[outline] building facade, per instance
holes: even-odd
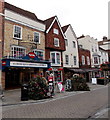
[[[3,84],[1,79],[2,73],[2,53],[3,51],[2,50],[3,44],[2,44],[4,40],[4,23],[3,25],[4,21],[4,14],[3,16],[4,12],[4,1],[2,0],[0,2],[0,85],[2,85]]]
[[[70,67],[75,68],[79,68],[79,59],[78,55],[79,57],[78,52],[78,43],[77,38],[74,31],[73,30],[72,26],[70,25],[71,24],[67,25],[63,27],[62,28],[63,31],[66,37],[65,41],[66,51],[63,52],[63,67],[68,67],[69,68]]]
[[[34,75],[45,75],[46,68],[47,70],[49,66],[49,62],[47,61],[45,61],[45,23],[44,25],[43,21],[39,20],[35,14],[17,7],[5,2],[4,9],[5,18],[4,19],[4,38],[3,57],[2,64],[3,68],[2,77],[3,87],[7,89],[10,88],[15,88],[21,86],[21,84],[26,83],[28,83],[30,79],[32,79]]]
[[[97,39],[93,39],[95,38],[88,36],[90,35],[85,36],[83,35],[79,37],[78,38],[78,43],[80,48],[82,48],[86,49],[90,51],[90,58],[91,64],[91,68],[87,70],[89,73],[89,81],[93,80],[91,79],[94,78],[99,77],[101,73],[100,68],[100,56],[101,58],[100,53]]]
[[[45,48],[46,56],[45,54],[46,60],[50,60],[51,62],[51,69],[50,67],[49,72],[52,72],[54,76],[54,80],[57,82],[58,81],[63,81],[63,76],[64,78],[63,73],[63,51],[65,51],[65,36],[61,28],[61,26],[57,16],[53,16],[55,17],[52,17],[48,19],[47,18],[44,22],[46,25],[46,41]]]
[[[91,69],[91,58],[90,51],[86,49],[82,48],[81,49],[79,45],[79,68],[83,70],[83,71],[82,75],[86,78],[86,82],[87,82],[91,81],[91,77],[90,73]]]
[[[95,38],[89,36],[89,35],[86,36],[82,35],[82,36],[78,38],[78,42],[80,47],[82,47],[90,51],[91,57],[91,67],[94,68],[99,68],[100,66],[100,54],[99,50],[98,43],[97,39],[93,39]]]
[[[108,60],[110,63],[110,39],[108,39],[108,38],[104,36],[102,41],[99,41],[98,43],[99,47],[107,51],[108,53]]]

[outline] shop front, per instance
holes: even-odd
[[[34,76],[38,75],[46,77],[45,76],[45,72],[46,72],[49,67],[50,69],[50,62],[42,60],[39,60],[36,55],[34,58],[30,58],[29,56],[26,56],[22,58],[4,58],[2,61],[2,83],[5,83],[2,86],[6,89],[10,89],[22,87],[20,86],[24,83],[28,83]]]
[[[51,67],[53,68],[49,68],[47,72],[49,74],[51,74],[52,72],[54,79],[55,83],[58,82],[63,82],[64,78],[63,77],[63,68],[61,67]]]

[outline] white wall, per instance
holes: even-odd
[[[77,40],[74,35],[74,32],[71,26],[72,25],[70,25],[65,33],[66,37],[68,41],[68,46],[66,46],[66,51],[63,52],[63,66],[66,67],[70,67],[79,68],[79,62],[78,49]],[[69,55],[69,65],[64,64],[66,63],[65,60],[65,59],[65,55]],[[77,60],[77,64],[75,65],[74,66],[74,61],[73,56],[76,56]],[[76,48],[73,48],[73,42],[74,40],[76,44]]]
[[[91,37],[88,35],[84,37],[79,39],[78,40],[79,45],[83,45],[83,48],[89,50],[91,55],[91,67],[94,67],[94,59],[93,55],[96,54],[100,55],[99,51],[98,42],[97,40],[92,37]],[[101,63],[96,64],[98,65]],[[92,50],[93,47],[93,52]],[[97,52],[96,50],[97,48]],[[99,62],[99,61],[98,60],[98,62]]]
[[[14,22],[16,22],[29,27],[36,29],[40,31],[45,31],[45,25],[39,22],[33,20],[21,15],[9,10],[5,9],[5,19],[10,20]]]
[[[108,62],[108,52],[104,51],[106,50],[99,49],[100,53],[100,57],[101,55],[100,60],[100,64],[105,63],[103,62]]]

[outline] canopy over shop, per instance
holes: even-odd
[[[26,55],[25,57],[21,58],[16,58],[10,57],[2,59],[2,76],[3,74],[2,79],[3,77],[2,82],[3,84],[4,82],[4,88],[13,88],[20,87],[22,83],[28,83],[30,79],[31,80],[35,75],[45,76],[45,73],[48,68],[50,68],[50,63],[49,61],[41,60],[36,56],[31,55],[31,57],[29,56],[31,54]]]

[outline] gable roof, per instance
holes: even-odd
[[[4,8],[17,13],[18,14],[22,15],[35,21],[38,21],[43,23],[43,21],[37,18],[37,16],[33,13],[22,9],[13,5],[6,2],[5,1]]]
[[[70,27],[71,30],[73,34],[77,41],[77,37],[71,25],[72,24],[69,24],[64,26],[63,25],[62,29],[64,33],[66,32],[69,27]]]
[[[46,23],[46,33],[48,33],[53,25],[56,20],[58,24],[62,34],[65,39],[65,36],[63,32],[59,21],[57,16],[54,16],[52,17],[45,20],[44,21],[45,25]]]
[[[70,24],[68,25],[66,25],[62,27],[63,32],[65,33]]]
[[[46,30],[49,28],[56,16],[54,16],[45,20],[44,19],[44,23],[46,24]]]

